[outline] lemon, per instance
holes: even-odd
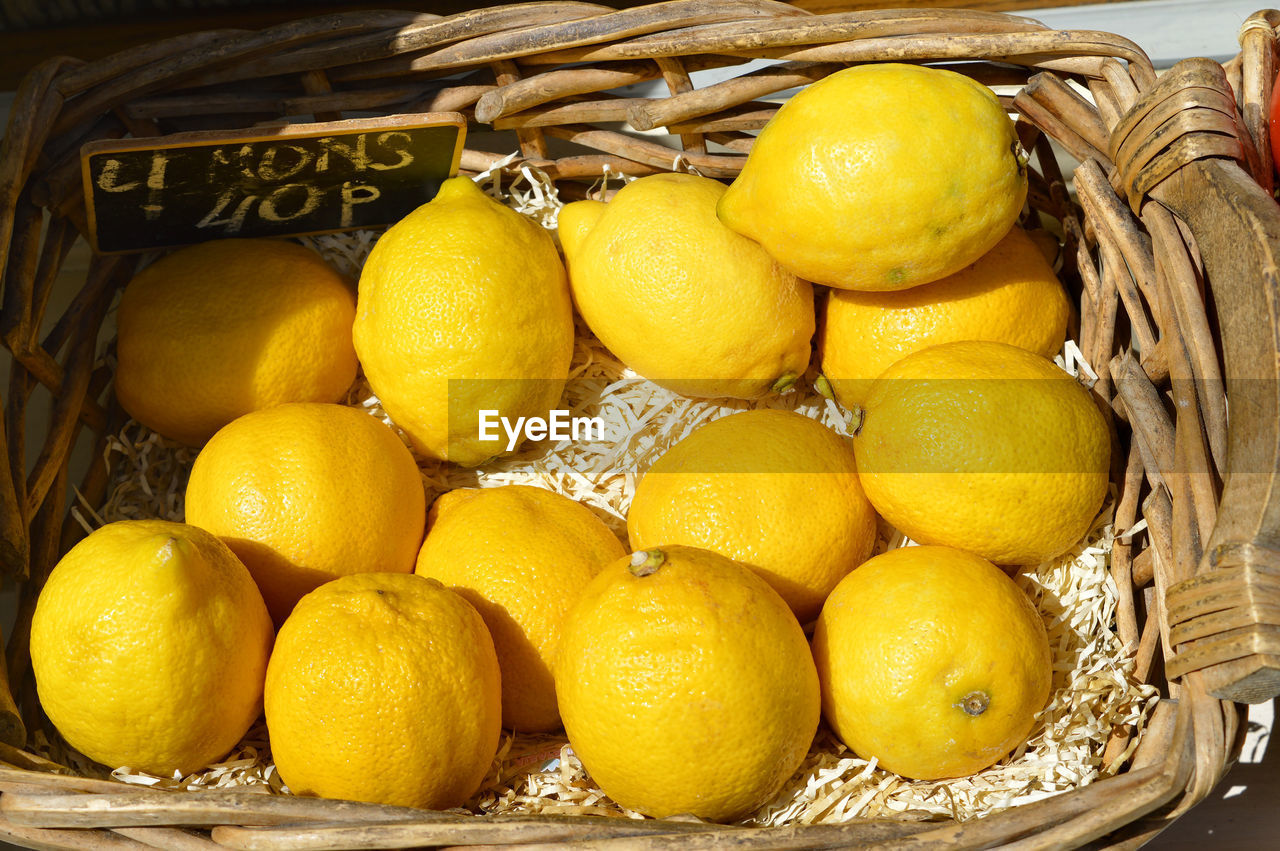
[[[740,818],[767,802],[799,765],[808,750],[819,720],[819,689],[815,667],[802,630],[782,599],[754,572],[716,553],[689,547],[673,546],[637,552],[606,567],[587,587],[566,620],[553,672],[568,739],[594,781],[617,803],[656,818],[684,812],[720,822]]]
[[[356,300],[351,283],[312,251],[295,243],[263,239],[218,240],[178,250],[142,270],[126,285],[119,307],[115,389],[122,407],[136,420],[165,436],[193,446],[201,445],[219,428],[242,414],[288,401],[338,402],[356,378],[357,363],[351,332]]]
[[[860,480],[867,497],[886,521],[919,543],[946,545],[973,552],[1001,565],[1035,564],[1060,555],[1086,534],[1107,493],[1110,447],[1108,426],[1086,390],[1052,361],[1003,342],[962,341],[929,347],[902,358],[872,383],[854,445]]]
[[[345,576],[306,594],[280,630],[266,673],[265,714],[273,754],[280,776],[295,794],[437,809],[460,806],[479,789],[497,751],[500,735],[500,676],[492,641],[478,612],[460,596],[431,580],[413,575],[380,573]]]
[[[489,410],[503,417],[545,416],[561,397],[574,345],[572,305],[564,268],[551,236],[536,223],[485,195],[469,178],[459,177],[445,181],[434,199],[408,215],[379,239],[361,273],[353,339],[369,384],[392,419],[409,435],[415,449],[426,456],[472,467],[505,452],[505,440],[480,440],[480,411]]]
[[[645,474],[638,485],[627,516],[630,544],[637,550],[664,544],[683,544],[712,550],[747,565],[764,578],[783,598],[803,624],[813,619],[836,582],[871,555],[876,539],[876,516],[860,487],[851,443],[815,420],[794,412],[762,409],[734,414],[701,426],[670,449]]]
[[[261,710],[263,680],[274,633],[265,605],[247,570],[215,536],[192,526],[158,519],[110,523],[91,533],[58,561],[39,596],[31,624],[30,657],[42,709],[71,746],[100,763],[164,776],[201,770],[237,745]]]
[[[217,432],[195,459],[186,491],[186,520],[221,537],[247,566],[259,586],[276,623],[280,624],[301,596],[321,584],[344,574],[371,571],[411,572],[426,522],[425,495],[419,471],[410,453],[391,428],[359,409],[333,404],[295,402],[243,416]]]
[[[503,726],[522,732],[543,732],[559,728],[560,721],[551,669],[563,619],[586,585],[602,567],[626,554],[616,535],[588,508],[552,491],[520,484],[490,488],[450,490],[435,500],[428,517],[428,532],[417,560],[416,573],[436,579],[460,594],[479,610],[493,638],[502,675]]]
[[[1015,226],[995,247],[972,264],[946,278],[906,290],[886,292],[831,291],[824,305],[819,351],[823,371],[840,403],[850,406],[863,402],[871,381],[901,357],[931,345],[962,340],[991,340],[1009,343],[1048,358],[1061,350],[1071,309],[1065,291],[1037,245],[1023,228]]]
[[[1045,625],[1032,603],[1007,575],[983,558],[950,548],[924,546],[895,549],[871,559],[840,582],[827,601],[814,629],[813,652],[822,684],[823,714],[840,739],[864,759],[875,758],[883,768],[911,778],[929,780],[966,776],[991,765],[1026,740],[1051,691],[1052,663]]]
[[[581,201],[564,206],[559,215],[559,235],[566,255],[575,303],[588,326],[607,348],[632,370],[662,386],[685,396],[754,398],[788,387],[807,368],[814,325],[812,286],[783,269],[758,246],[720,224],[714,211],[726,188],[717,181],[688,174],[663,174],[641,178],[626,185],[609,202]]]
[[[728,227],[759,242],[777,261],[800,277],[836,288],[863,290],[897,290],[928,283],[958,271],[988,251],[1010,229],[1022,207],[1027,189],[1025,162],[1011,122],[995,95],[981,83],[949,70],[883,62],[843,69],[809,86],[787,101],[760,133],[741,172],[719,204],[719,217]]]

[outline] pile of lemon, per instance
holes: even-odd
[[[822,717],[856,753],[908,778],[956,778],[989,766],[1025,740],[1051,689],[1050,652],[1042,620],[1009,572],[1063,554],[1087,531],[1108,489],[1109,430],[1086,390],[1049,359],[1065,341],[1069,302],[1037,244],[1016,222],[1026,201],[1026,161],[1010,120],[990,90],[951,71],[888,63],[841,70],[792,98],[764,130],[732,186],[694,175],[662,174],[631,181],[607,202],[572,202],[558,214],[563,260],[550,233],[459,177],[379,239],[355,289],[308,249],[274,241],[227,241],[180,250],[145,268],[125,290],[119,309],[117,394],[128,413],[161,434],[201,447],[186,490],[187,520],[109,523],[73,548],[49,575],[31,625],[31,657],[43,709],[68,743],[103,764],[162,774],[194,772],[227,753],[264,710],[276,767],[293,793],[439,808],[465,805],[489,772],[503,727],[519,732],[563,730],[594,781],[620,804],[647,814],[737,820],[771,799],[804,759]],[[630,503],[626,547],[592,510],[557,492],[521,485],[451,490],[427,506],[416,457],[479,467],[504,450],[477,431],[480,413],[543,418],[561,400],[574,348],[575,311],[618,359],[647,379],[687,397],[758,399],[812,379],[813,336],[824,384],[858,419],[852,438],[798,413],[758,408],[695,428],[642,475]],[[397,428],[342,402],[360,369]],[[872,557],[886,523],[919,544]]]

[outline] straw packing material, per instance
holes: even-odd
[[[1122,646],[1112,627],[1118,597],[1107,568],[1114,533],[1109,502],[1084,540],[1064,556],[1025,572],[1017,579],[1045,618],[1053,654],[1054,690],[1028,741],[995,766],[966,779],[927,782],[904,780],[853,754],[822,728],[807,758],[782,791],[747,821],[762,825],[831,822],[855,818],[970,819],[1085,785],[1123,765],[1123,757],[1104,768],[1102,751],[1115,730],[1128,726],[1139,733],[1157,699],[1156,689],[1135,679],[1132,649]],[[705,422],[753,407],[783,408],[815,418],[842,434],[850,435],[854,417],[813,389],[813,370],[791,392],[756,402],[686,399],[642,379],[624,366],[579,322],[571,373],[561,405],[573,416],[600,417],[606,429],[602,440],[538,443],[474,470],[419,458],[429,499],[451,488],[527,484],[551,489],[590,506],[625,542],[625,517],[639,477],[670,447]],[[594,786],[563,736],[506,736],[484,788],[470,804],[485,813],[600,813],[639,818],[615,804]],[[109,499],[87,525],[140,516],[182,519],[181,494],[194,453],[130,423],[106,450],[119,456]],[[272,765],[264,727],[258,725],[225,761],[186,778],[155,778],[118,768],[112,775],[126,782],[185,788],[250,786],[285,792]],[[503,160],[475,179],[490,193],[552,228],[561,203],[553,183],[534,168]],[[346,273],[356,275],[378,234],[363,231],[304,240]],[[1087,383],[1097,377],[1070,340],[1056,362]],[[390,422],[369,387],[357,381],[347,400]],[[887,528],[878,550],[912,543]],[[59,743],[50,743],[49,756],[76,758]],[[606,180],[595,191],[607,193]]]

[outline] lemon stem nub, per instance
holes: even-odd
[[[1016,160],[1018,167],[1020,173],[1024,171],[1030,160],[1030,153],[1022,145],[1020,141],[1015,139],[1012,145],[1012,150]]]
[[[855,405],[851,411],[855,420],[853,424],[852,435],[857,438],[864,426],[866,418],[866,411],[862,406]]]
[[[659,549],[637,551],[631,555],[629,570],[635,577],[642,577],[650,575],[657,571],[665,559],[665,554]]]
[[[779,377],[771,387],[771,391],[779,394],[784,393],[792,389],[796,382],[799,374],[792,372],[788,372]]]
[[[162,565],[169,565],[176,556],[178,556],[182,548],[181,543],[177,538],[171,535],[166,535],[163,544],[157,549],[156,554]]]
[[[974,691],[964,696],[958,705],[966,714],[975,717],[982,715],[988,707],[990,698],[988,694],[982,691]]]
[[[823,397],[829,400],[835,401],[834,393],[829,380],[824,374],[818,374],[814,382],[814,389]]]

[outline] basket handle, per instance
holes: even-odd
[[[1243,133],[1229,90],[1223,68],[1207,59],[1181,61],[1135,104],[1116,127],[1111,148],[1128,152],[1115,163],[1135,211],[1149,196],[1184,221],[1195,236],[1218,313],[1230,412],[1222,496],[1194,575],[1168,586],[1165,597],[1170,651],[1165,670],[1171,679],[1199,670],[1201,683],[1215,698],[1258,703],[1280,695],[1280,207],[1244,166],[1255,170],[1259,162],[1251,139]],[[1124,134],[1140,124],[1158,129],[1125,145]],[[1162,107],[1177,119],[1159,122]]]

